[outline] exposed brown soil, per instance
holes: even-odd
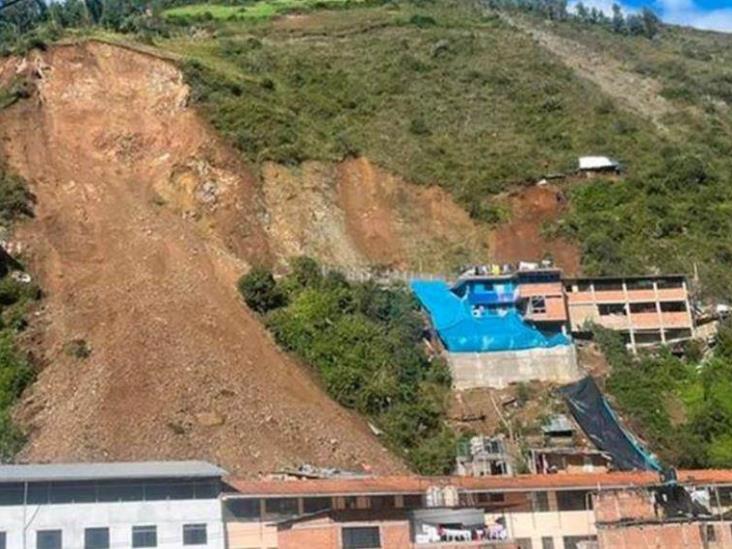
[[[17,416],[30,431],[30,441],[21,458],[50,461],[103,459],[206,458],[247,476],[302,462],[353,468],[368,466],[381,473],[403,472],[404,466],[379,444],[363,421],[329,400],[304,368],[280,352],[254,316],[239,302],[234,281],[249,263],[273,258],[263,225],[262,203],[250,174],[186,105],[187,90],[178,71],[166,61],[97,42],[56,48],[44,53],[37,97],[20,103],[0,113],[0,149],[13,169],[28,179],[37,198],[36,218],[21,225],[16,238],[25,245],[31,269],[46,292],[40,348],[45,368],[18,408]],[[90,357],[80,360],[63,351],[65,344],[83,338],[93,350]]]
[[[356,158],[335,165],[309,161],[296,169],[269,163],[263,167],[262,182],[268,221],[266,226],[274,252],[280,259],[304,253],[318,257],[326,263],[347,267],[356,267],[376,264],[402,269],[441,272],[468,261],[484,261],[488,253],[488,230],[472,221],[444,190],[437,187],[422,187],[411,184],[375,166],[364,158]]]
[[[521,261],[538,261],[549,255],[553,259],[555,264],[564,270],[565,274],[572,275],[579,273],[580,263],[580,252],[577,246],[571,242],[557,238],[547,238],[542,233],[543,226],[558,219],[565,211],[567,206],[565,197],[561,190],[553,185],[527,187],[511,194],[504,199],[505,205],[510,212],[510,219],[498,226],[491,236],[490,245],[493,260],[499,263],[515,263]]]

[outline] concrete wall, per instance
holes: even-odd
[[[486,523],[490,524],[500,517],[505,519],[510,539],[531,539],[532,548],[540,549],[542,545],[542,538],[552,538],[554,549],[564,549],[564,537],[573,536],[591,536],[596,535],[594,515],[592,511],[556,511],[536,512],[490,513],[486,513]]]
[[[84,548],[84,529],[92,527],[109,527],[111,547],[131,547],[132,525],[157,525],[158,548],[180,548],[182,544],[182,529],[184,524],[207,524],[208,544],[196,546],[211,549],[221,549],[225,548],[221,504],[218,499],[185,500],[146,502],[82,503],[37,505],[0,506],[0,531],[6,532],[8,549],[34,549],[36,545],[36,534],[37,530],[62,529],[63,547]]]
[[[447,359],[452,373],[454,389],[461,390],[482,387],[502,388],[513,382],[527,382],[532,380],[553,381],[560,383],[567,383],[578,380],[582,375],[578,367],[575,348],[572,344],[550,348],[541,348],[517,351],[509,351],[478,353],[447,353]]]
[[[227,539],[227,549],[265,549],[278,547],[278,537],[277,526],[272,524],[259,521],[254,522],[250,521],[239,521],[235,519],[228,519],[225,526]]]

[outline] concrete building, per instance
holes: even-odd
[[[694,336],[694,321],[689,300],[689,294],[686,279],[683,275],[587,278],[564,279],[564,283],[571,329],[574,334],[587,331],[589,324],[593,323],[621,332],[631,347],[669,343],[688,339]]]
[[[621,170],[620,164],[615,160],[606,156],[584,156],[578,158],[578,172],[584,174],[589,177],[600,174],[619,174]]]
[[[224,470],[205,462],[184,461],[180,462],[148,462],[26,465],[0,465],[0,549],[102,549],[116,547],[153,547],[168,548],[191,547],[221,549],[225,547],[220,499]]]
[[[580,377],[574,346],[567,334],[568,319],[560,270],[531,264],[531,268],[500,268],[496,265],[475,267],[466,271],[451,285],[443,280],[412,280],[411,287],[418,299],[430,315],[436,342],[443,348],[451,370],[454,387],[459,390],[482,387],[502,388],[511,383],[535,380],[548,380],[568,383]]]
[[[228,479],[233,491],[223,496],[225,525],[229,549],[247,549],[316,547],[326,549],[380,548],[385,549],[464,547],[519,547],[523,549],[573,549],[599,543],[598,526],[607,522],[606,514],[597,515],[594,503],[599,494],[621,494],[659,486],[659,475],[649,472],[613,472],[601,474],[573,474],[470,477],[386,477],[348,480],[252,481]],[[732,493],[732,471],[683,471],[678,474],[680,485],[695,489],[703,486],[729,503]],[[456,536],[482,529],[501,539],[465,540],[447,539],[446,531]],[[429,532],[443,532],[439,542],[430,537]],[[640,547],[644,545],[610,545],[599,547]]]
[[[709,485],[701,484],[687,486],[670,483],[651,487],[641,486],[619,490],[605,490],[592,495],[594,505],[599,549],[607,549],[619,547],[643,547],[663,549],[719,549],[732,547],[732,486],[716,484]]]

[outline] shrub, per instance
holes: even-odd
[[[290,274],[276,283],[265,273],[258,273],[256,287],[265,289],[255,294],[288,294],[289,302],[266,315],[266,324],[278,343],[285,349],[297,354],[317,371],[330,395],[337,401],[366,415],[383,430],[388,443],[401,450],[419,472],[451,470],[454,455],[453,441],[443,424],[445,416],[445,397],[450,386],[449,372],[442,360],[429,361],[420,342],[424,326],[413,297],[404,287],[382,287],[373,283],[351,284],[341,274],[330,272],[323,275],[320,266],[313,259],[302,257],[292,261]]]
[[[432,17],[426,15],[416,14],[411,16],[409,20],[409,24],[413,25],[419,28],[427,28],[436,26],[437,24],[436,20]]]
[[[246,303],[251,309],[259,313],[265,313],[271,310],[284,305],[285,301],[284,296],[280,291],[271,272],[263,267],[254,267],[250,272],[239,279],[238,288]]]

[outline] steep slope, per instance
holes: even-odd
[[[383,473],[403,471],[403,465],[381,447],[363,422],[328,399],[303,368],[281,353],[238,299],[234,282],[248,262],[271,258],[254,182],[186,105],[187,91],[176,68],[158,59],[103,44],[55,47],[34,62],[39,75],[37,96],[0,113],[0,145],[11,167],[28,179],[37,198],[37,216],[22,227],[17,237],[25,246],[30,264],[47,294],[40,348],[46,366],[16,414],[32,435],[22,458],[37,460],[175,458],[193,457],[209,459],[247,476],[302,461],[347,467],[367,466]],[[86,360],[64,350],[75,339],[84,339],[93,351]]]
[[[296,168],[270,163],[265,164],[262,171],[263,192],[268,221],[265,225],[274,253],[283,258],[304,254],[320,258],[325,263],[351,268],[379,265],[395,268],[437,272],[453,269],[466,262],[490,259],[488,227],[478,224],[441,188],[412,185],[380,168],[363,157],[337,163],[307,162]]]

